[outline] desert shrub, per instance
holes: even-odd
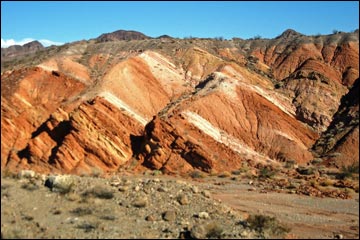
[[[285,226],[281,226],[277,219],[274,217],[267,216],[263,215],[250,215],[248,219],[247,218],[247,223],[250,229],[252,229],[260,233],[261,236],[267,238],[273,236],[280,236],[285,234],[291,230]]]
[[[233,170],[231,173],[231,174],[236,175],[240,175],[242,171],[240,170]]]
[[[162,175],[162,171],[158,170],[154,170],[152,173],[153,177],[154,176]]]
[[[340,179],[350,178],[354,175],[352,174],[358,174],[359,172],[359,163],[354,163],[354,164],[347,166],[342,166],[341,171],[338,175],[337,178]]]
[[[314,174],[315,170],[316,169],[309,167],[311,168],[305,167],[300,167],[296,169],[297,172],[302,175],[309,175]]]
[[[78,229],[82,229],[86,232],[89,232],[95,229],[96,229],[98,224],[96,224],[84,222],[85,223],[82,223],[78,225],[77,226]]]
[[[218,177],[223,178],[229,177],[232,175],[227,171],[223,171],[225,172],[221,172],[218,176]]]
[[[29,191],[33,191],[39,189],[39,186],[37,184],[30,182],[28,182],[23,184],[22,183],[21,188],[25,189]]]
[[[325,187],[328,186],[332,186],[334,183],[335,182],[331,179],[324,179],[320,184],[320,185]]]
[[[272,178],[276,173],[276,171],[271,169],[271,168],[266,166],[266,167],[261,168],[259,172],[259,178],[264,179],[268,178]]]
[[[103,174],[103,170],[99,168],[95,167],[94,167],[92,168],[91,169],[91,176],[94,177],[99,177]]]
[[[81,195],[84,197],[93,196],[102,199],[112,199],[114,196],[113,190],[103,186],[98,185],[86,191]]]
[[[92,210],[90,208],[82,207],[78,207],[70,211],[70,213],[75,215],[78,216],[83,216],[92,214]]]
[[[7,167],[6,170],[5,168],[2,172],[1,170],[1,176],[5,178],[17,178],[18,176],[19,175],[15,173],[10,171]]]
[[[218,171],[214,169],[211,169],[209,175],[210,176],[217,176],[218,175]]]
[[[311,162],[311,164],[315,165],[320,164],[323,162],[323,159],[319,158],[314,158]]]
[[[291,159],[290,159],[285,162],[285,166],[284,167],[288,169],[293,168],[296,163],[296,161]]]
[[[219,238],[221,238],[222,232],[223,234],[223,229],[219,224],[215,222],[211,222],[205,226],[206,233],[206,237],[210,239]]]
[[[190,174],[189,174],[191,178],[202,178],[206,177],[206,174],[204,172],[197,170],[192,171]]]
[[[116,217],[112,215],[102,215],[104,216],[100,216],[100,219],[111,221],[112,221],[116,220]]]

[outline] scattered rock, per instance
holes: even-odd
[[[169,210],[163,213],[163,219],[167,221],[175,221],[176,217],[176,212],[172,210]]]
[[[192,186],[191,188],[192,192],[196,194],[197,193],[199,192],[199,188],[196,186]]]
[[[163,187],[159,187],[157,190],[157,191],[162,192],[166,192],[169,190],[167,188]]]
[[[209,214],[206,212],[200,212],[198,215],[199,218],[204,219],[208,219],[209,218]]]
[[[335,239],[343,239],[344,238],[342,234],[337,234],[333,237],[335,237]]]
[[[203,196],[204,196],[208,198],[209,198],[211,197],[211,193],[207,190],[205,190],[202,192]]]
[[[125,192],[130,188],[127,186],[121,186],[117,189],[121,192]]]
[[[147,221],[156,221],[156,217],[153,215],[149,215],[144,219]]]
[[[141,208],[146,207],[148,203],[148,200],[146,196],[140,196],[138,197],[134,200],[132,204],[134,207]]]
[[[181,194],[180,196],[179,194],[177,201],[178,199],[178,202],[182,205],[186,205],[190,203],[190,202],[188,198],[185,194]]]
[[[33,178],[37,175],[36,174],[33,170],[21,170],[18,175],[20,179],[25,178]]]
[[[64,193],[69,193],[72,189],[74,185],[74,180],[71,176],[67,175],[62,175],[54,176],[56,175],[51,175],[46,179],[45,184],[45,186],[51,189],[51,191],[55,192]]]

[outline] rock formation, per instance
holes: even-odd
[[[216,39],[200,39],[150,38],[138,32],[120,30],[89,41],[81,41],[44,49],[33,55],[21,57],[14,63],[9,56],[3,57],[1,99],[1,167],[13,170],[31,168],[41,172],[61,172],[81,174],[98,169],[105,171],[116,171],[119,167],[132,164],[140,171],[145,168],[158,169],[171,173],[191,171],[197,169],[210,172],[237,169],[245,161],[254,166],[258,164],[270,164],[277,166],[281,162],[290,160],[303,164],[319,156],[340,166],[359,162],[358,156],[351,156],[351,149],[358,146],[358,92],[359,56],[358,32],[333,34],[324,36],[306,36],[289,29],[275,39],[230,40]]]

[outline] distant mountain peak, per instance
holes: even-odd
[[[168,38],[172,39],[173,37],[170,36],[165,34],[166,35],[162,35],[156,38],[159,39],[164,38]]]
[[[292,29],[288,29],[286,30],[279,36],[276,38],[283,38],[287,39],[295,37],[303,36],[304,35]]]
[[[37,40],[30,42],[23,45],[23,47],[28,48],[41,48],[45,47],[38,41]]]
[[[44,48],[44,47],[39,41],[35,40],[35,41],[30,42],[23,45],[13,45],[6,48],[1,48],[1,57],[15,57],[28,54],[31,53],[33,53]]]
[[[106,33],[99,36],[99,37],[95,39],[100,42],[114,41],[119,40],[142,40],[152,38],[140,32],[131,30],[118,30],[110,33]]]

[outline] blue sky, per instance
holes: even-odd
[[[111,32],[122,29],[139,31],[151,37],[155,37],[165,34],[181,38],[189,36],[200,37],[223,37],[229,39],[233,37],[239,37],[245,39],[259,35],[265,38],[273,38],[290,28],[307,35],[324,34],[331,34],[334,29],[348,32],[359,28],[359,1],[353,1],[345,2],[341,1],[301,2],[283,2],[269,1],[265,2],[207,1],[198,2],[194,1],[144,2],[139,1],[119,2],[86,1],[82,2],[64,2],[58,1],[40,2],[23,2],[1,1],[1,42],[2,46],[25,42],[33,39],[40,40],[47,45],[52,43],[59,44],[78,40],[95,38],[101,34]]]

